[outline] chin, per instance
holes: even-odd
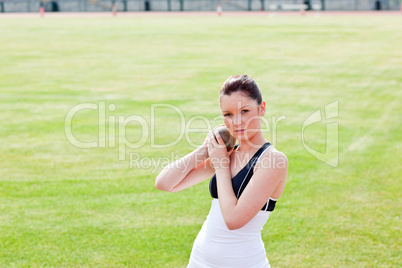
[[[249,139],[244,133],[240,134],[234,133],[234,135],[233,135],[236,139],[237,140],[244,141]]]
[[[236,139],[244,142],[245,141],[249,141],[253,139],[256,133],[250,132],[252,133],[246,132],[244,133],[243,133],[239,135],[234,136]]]

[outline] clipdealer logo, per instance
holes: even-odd
[[[305,149],[312,155],[317,159],[333,167],[338,166],[339,162],[339,123],[335,119],[339,117],[339,101],[335,101],[324,106],[324,111],[318,110],[313,113],[303,122],[302,129],[302,143]],[[307,127],[320,122],[326,124],[325,152],[323,153],[307,145],[305,141],[305,136],[304,134]]]
[[[97,103],[81,103],[74,106],[66,113],[64,128],[66,138],[75,147],[84,149],[101,148],[118,148],[118,160],[125,161],[127,156],[127,150],[131,149],[136,152],[129,152],[130,167],[143,168],[148,168],[151,166],[161,166],[173,161],[177,160],[180,156],[172,156],[168,158],[160,159],[145,159],[146,157],[140,155],[137,149],[148,146],[152,149],[162,149],[171,148],[184,139],[190,147],[195,148],[201,145],[191,139],[191,133],[202,133],[206,136],[208,132],[215,126],[222,123],[222,116],[220,115],[212,119],[199,115],[193,116],[188,119],[186,119],[182,110],[175,105],[163,103],[150,104],[149,116],[145,117],[138,114],[133,114],[128,116],[112,114],[116,111],[117,107],[114,103],[107,104],[104,100]],[[324,112],[319,109],[306,118],[302,124],[301,133],[301,141],[304,148],[317,159],[333,167],[338,166],[338,123],[335,119],[339,116],[338,101],[335,101],[324,106]],[[86,141],[82,136],[72,133],[75,127],[74,120],[79,118],[81,111],[89,110],[96,114],[98,129],[97,137],[92,137],[92,140]],[[307,145],[305,141],[306,138],[305,131],[308,127],[319,122],[326,124],[326,134],[325,141],[326,149],[324,153]],[[163,130],[161,133],[161,122],[157,122],[156,119],[167,114],[173,115],[179,119],[179,123],[177,127],[179,131],[178,135],[170,140],[166,144],[156,143],[157,135],[164,135]],[[279,116],[272,116],[269,121],[266,117],[261,117],[261,132],[270,134],[270,141],[274,146],[277,144],[279,123],[288,118],[284,115]],[[128,127],[135,125],[136,134],[128,133]],[[202,123],[203,127],[198,127]]]

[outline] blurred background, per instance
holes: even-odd
[[[137,11],[215,11],[219,4],[224,11],[289,11],[300,10],[300,5],[305,5],[306,10],[325,10],[334,11],[338,10],[351,11],[386,10],[401,10],[400,0],[53,0],[55,1],[47,0],[43,1],[33,0],[0,0],[0,12],[37,12],[40,6],[44,7],[45,11],[52,12],[101,12],[109,11],[113,9],[124,12]]]

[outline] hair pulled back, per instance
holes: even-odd
[[[220,96],[225,95],[229,95],[229,97],[232,93],[239,92],[247,96],[251,99],[256,100],[259,106],[262,102],[262,96],[258,86],[254,79],[247,75],[233,75],[228,78],[224,83],[220,91]]]

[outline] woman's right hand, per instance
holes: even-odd
[[[203,143],[199,148],[202,148],[203,152],[205,150],[207,157],[208,158],[209,158],[208,149],[208,144],[210,143],[210,139],[211,139],[213,134],[212,134],[216,128],[221,127],[226,125],[223,124],[221,124],[216,126],[210,131],[209,131]]]
[[[207,136],[202,144],[199,148],[203,150],[202,151],[206,153],[207,158],[209,158],[208,147],[208,145],[211,141],[211,139],[213,135],[214,130],[218,128],[219,127],[225,126],[226,125],[223,124],[215,126],[212,130],[208,132]]]

